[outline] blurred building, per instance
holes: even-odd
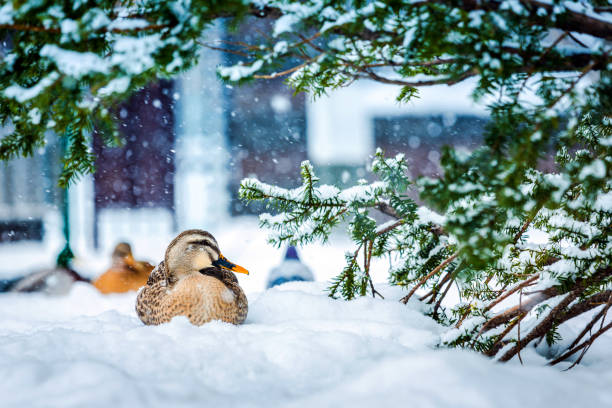
[[[261,81],[239,87],[224,85],[216,76],[216,66],[232,64],[233,55],[204,49],[198,66],[174,82],[167,81],[151,84],[117,108],[115,113],[123,134],[124,146],[106,148],[94,134],[93,148],[98,157],[96,175],[87,176],[70,188],[69,199],[73,247],[77,252],[109,248],[119,240],[133,240],[145,236],[170,236],[177,230],[200,227],[209,229],[231,217],[259,211],[257,207],[247,207],[236,197],[241,178],[256,176],[263,181],[289,187],[298,186],[300,162],[307,159],[313,162],[323,182],[349,185],[368,175],[366,167],[376,147],[380,146],[389,154],[406,153],[413,175],[437,175],[441,146],[446,143],[472,150],[478,143],[487,117],[484,109],[473,104],[468,96],[474,84],[466,83],[452,87],[440,86],[423,89],[420,98],[409,104],[397,105],[397,87],[362,81],[315,101],[308,100],[304,95],[294,96],[281,79]],[[16,160],[0,166],[0,244],[10,241],[33,241],[49,246],[49,242],[61,241],[59,208],[62,203],[56,184],[60,156],[53,135],[49,135],[49,147],[32,158]],[[221,27],[211,30],[209,41],[231,41],[234,35],[249,43],[248,31],[229,34]]]
[[[62,204],[63,197],[56,181],[61,167],[60,154],[56,139],[52,132],[45,136],[49,147],[45,149],[39,149],[30,157],[17,159],[4,163],[0,163],[0,244],[28,240],[42,241],[48,231],[55,230],[59,231],[60,221],[59,213],[53,210]],[[0,137],[9,132],[9,128],[0,129]]]
[[[420,89],[419,97],[406,104],[399,104],[396,100],[399,88],[368,81],[357,81],[349,87],[335,91],[330,95],[307,105],[307,117],[308,129],[307,138],[309,159],[323,171],[323,181],[328,182],[354,184],[356,180],[366,176],[365,166],[378,146],[388,155],[405,153],[412,176],[427,175],[434,176],[440,172],[439,161],[441,147],[446,144],[472,150],[480,143],[483,129],[487,119],[487,114],[483,107],[473,103],[469,96],[475,83],[467,81],[451,87],[443,85]]]
[[[101,241],[115,241],[117,233],[125,235],[135,228],[143,235],[153,233],[174,231],[173,211],[174,207],[175,142],[174,121],[174,96],[173,83],[169,81],[161,81],[148,86],[117,108],[115,114],[120,124],[124,142],[122,147],[105,147],[100,137],[93,137],[96,159],[96,172],[93,176],[94,196],[94,215],[92,228],[94,243],[97,247]]]

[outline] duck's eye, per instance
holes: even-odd
[[[198,240],[196,241],[192,241],[191,244],[201,246],[210,246],[210,242],[206,240]]]

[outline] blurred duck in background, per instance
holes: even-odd
[[[293,246],[289,246],[281,263],[270,271],[267,282],[267,289],[284,283],[294,281],[313,281],[314,277],[312,271],[300,261],[296,248]]]
[[[145,261],[136,261],[133,256],[131,246],[127,243],[121,241],[115,248],[112,254],[112,266],[92,283],[101,292],[106,294],[111,293],[120,293],[137,290],[146,284],[151,271],[153,270],[154,266]]]
[[[65,249],[58,257],[55,268],[44,269],[30,273],[30,274],[9,279],[0,280],[0,292],[21,293],[26,293],[39,292],[51,295],[66,295],[70,290],[73,283],[78,281],[85,282],[90,282],[89,279],[83,277],[73,269],[70,264],[74,256],[70,250]]]

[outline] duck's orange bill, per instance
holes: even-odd
[[[246,269],[227,260],[223,255],[219,255],[219,259],[213,262],[214,265],[237,273],[241,273],[249,275],[249,273]]]
[[[243,267],[238,265],[234,265],[234,267],[230,269],[234,272],[242,273],[248,275],[249,275],[249,271]]]

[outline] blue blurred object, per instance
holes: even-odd
[[[298,256],[296,248],[293,246],[289,246],[287,249],[285,257],[285,260],[291,259],[294,260],[298,260],[299,262],[299,256]]]
[[[296,248],[293,246],[289,246],[281,263],[270,271],[267,282],[267,288],[269,288],[289,282],[294,281],[313,281],[314,277],[312,271],[300,261]]]

